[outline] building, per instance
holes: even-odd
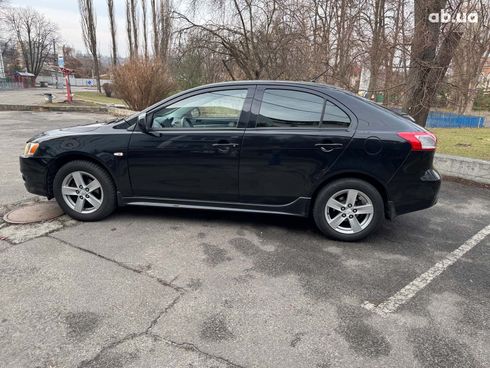
[[[490,92],[490,55],[485,62],[484,66],[483,66],[481,74],[479,83],[479,87],[484,89],[485,92]]]
[[[21,72],[17,71],[14,75],[14,80],[17,82],[21,83],[21,84],[24,88],[28,88],[36,86],[35,85],[35,79],[36,79],[34,74],[27,72]]]

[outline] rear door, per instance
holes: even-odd
[[[324,176],[332,165],[341,155],[353,136],[355,127],[355,117],[344,107],[337,102],[314,90],[298,87],[280,87],[272,86],[258,86],[252,110],[250,122],[243,139],[240,160],[240,199],[245,202],[277,205],[290,203],[300,197],[309,197],[315,183]]]

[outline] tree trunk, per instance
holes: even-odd
[[[372,98],[373,95],[376,96],[376,91],[378,83],[378,79],[383,50],[382,50],[384,34],[384,26],[385,4],[385,0],[375,0],[374,5],[374,17],[373,36],[371,48],[370,53],[370,80],[368,89],[369,93],[368,98]]]
[[[82,31],[85,44],[87,48],[92,56],[94,64],[94,68],[95,76],[97,83],[97,89],[99,93],[101,92],[100,81],[99,62],[98,57],[96,33],[96,18],[95,11],[93,5],[93,0],[79,0],[79,5],[81,17]]]
[[[102,92],[101,88],[100,77],[99,63],[99,59],[97,54],[95,54],[93,58],[94,62],[94,70],[96,82],[97,91],[100,93]]]
[[[138,56],[139,52],[138,27],[137,6],[137,0],[131,0],[131,19],[133,35],[133,52],[134,56]]]
[[[476,79],[471,82],[468,87],[467,97],[465,100],[465,104],[463,112],[464,114],[468,115],[472,114],[473,107],[477,94],[477,89],[478,79]]]
[[[408,89],[404,106],[404,110],[415,119],[416,123],[422,126],[425,126],[429,111],[434,101],[437,92],[448,68],[455,50],[459,43],[462,33],[458,31],[454,27],[448,30],[439,48],[439,40],[441,32],[441,23],[433,23],[429,21],[429,14],[439,12],[446,7],[447,0],[415,0],[415,36],[412,43],[410,70],[407,82]]]
[[[117,66],[117,56],[116,25],[114,15],[114,5],[113,0],[107,0],[108,10],[109,19],[110,27],[111,39],[112,53],[111,58],[112,56],[112,62],[113,66]]]
[[[160,40],[159,42],[158,21],[158,10],[156,0],[151,0],[152,25],[153,37],[153,51],[155,56],[159,55],[159,46]]]
[[[126,31],[128,40],[129,54],[131,60],[134,56],[134,51],[132,37],[132,30],[131,13],[130,0],[126,0]]]
[[[408,81],[414,87],[409,92],[409,97],[406,102],[405,107],[405,111],[414,118],[417,124],[425,127],[427,118],[437,92],[444,77],[451,61],[453,53],[459,42],[462,36],[462,32],[452,31],[447,35],[442,44],[436,58],[426,66],[423,67],[419,64],[411,68],[410,75],[412,79]]]
[[[158,37],[159,41],[159,47],[158,45],[159,53],[159,57],[163,60],[167,60],[168,56],[168,52],[170,44],[171,32],[171,12],[170,5],[168,0],[160,0],[160,4],[159,35]]]
[[[143,28],[144,54],[145,58],[148,58],[148,46],[147,27],[147,11],[146,0],[141,0],[142,10],[142,18]]]

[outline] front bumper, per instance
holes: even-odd
[[[20,169],[25,186],[28,192],[38,195],[49,197],[48,187],[47,182],[48,174],[47,176],[48,171],[47,162],[43,158],[29,157],[20,156]]]

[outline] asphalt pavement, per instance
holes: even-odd
[[[384,223],[377,233],[360,243],[341,243],[324,238],[309,219],[274,215],[131,207],[122,208],[103,222],[80,223],[63,216],[55,221],[34,225],[0,225],[0,330],[0,367],[386,367],[490,367],[490,251],[490,190],[447,181],[442,185],[439,203],[431,209],[405,215]],[[40,200],[25,192],[18,171],[18,156],[26,139],[38,131],[106,117],[85,114],[61,113],[0,112],[1,136],[0,212],[5,212],[23,202]],[[393,311],[383,307],[394,300],[397,304]]]

